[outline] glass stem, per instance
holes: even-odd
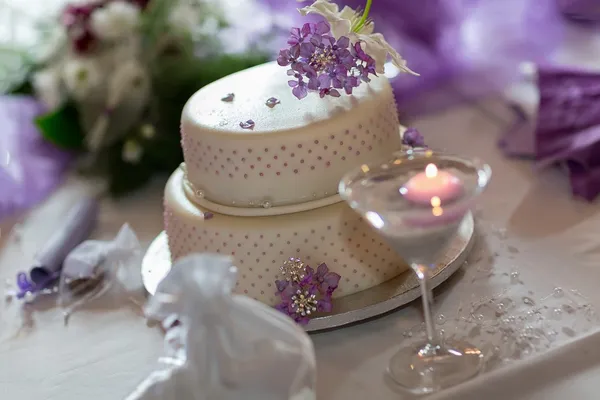
[[[429,267],[418,265],[413,269],[415,269],[420,285],[422,297],[424,318],[425,321],[428,344],[437,344],[437,333],[436,333],[432,317],[431,309],[432,299],[432,293],[429,287]]]

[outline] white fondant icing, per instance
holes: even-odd
[[[371,83],[362,85],[350,96],[320,98],[314,93],[302,100],[295,99],[287,82],[286,69],[274,63],[267,63],[229,76],[207,86],[196,93],[185,106],[182,117],[182,141],[189,179],[196,189],[203,192],[206,200],[226,206],[247,207],[261,203],[266,199],[275,207],[325,198],[336,193],[338,182],[345,172],[357,165],[376,160],[400,148],[397,111],[391,87],[386,77],[374,78]],[[242,129],[239,123],[251,119],[255,122],[254,129]],[[282,102],[271,108],[264,103],[272,96]],[[232,102],[220,101],[228,93],[236,94]]]
[[[324,261],[330,270],[343,276],[333,297],[345,296],[374,286],[394,277],[409,268],[374,230],[343,202],[308,211],[291,214],[265,217],[236,217],[215,213],[211,219],[204,220],[204,212],[188,199],[183,188],[184,171],[177,169],[169,181],[165,191],[165,224],[172,256],[174,260],[194,252],[208,252],[232,255],[239,270],[239,278],[236,291],[250,296],[269,305],[276,305],[280,301],[276,294],[275,279],[281,279],[279,268],[288,257],[297,257],[313,267]]]

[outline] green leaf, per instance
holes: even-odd
[[[64,106],[50,113],[40,116],[34,120],[43,137],[50,142],[63,149],[76,150],[83,149],[83,143],[84,135],[81,127],[79,123],[79,116],[77,110],[73,104],[65,104]]]

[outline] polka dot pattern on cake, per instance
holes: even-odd
[[[399,124],[394,100],[392,96],[386,106],[382,106],[365,115],[346,117],[344,122],[324,123],[312,130],[302,131],[302,134],[286,133],[284,138],[280,135],[247,136],[237,135],[223,135],[213,131],[206,131],[200,136],[196,126],[184,120],[182,127],[182,143],[189,179],[193,186],[202,190],[209,201],[227,206],[252,207],[268,199],[273,206],[295,204],[327,197],[336,193],[339,180],[346,171],[358,165],[390,154],[392,149],[400,148]]]
[[[207,252],[231,255],[240,271],[236,291],[271,305],[278,303],[274,284],[275,280],[281,278],[279,268],[288,257],[297,257],[313,267],[324,261],[331,270],[343,276],[335,293],[336,298],[372,287],[396,276],[408,268],[405,264],[383,241],[360,216],[341,203],[306,212],[265,218],[249,217],[235,217],[217,214],[210,220],[204,220],[198,210],[186,197],[181,187],[183,172],[177,170],[167,185],[165,197],[165,225],[172,257],[176,259],[195,252]]]

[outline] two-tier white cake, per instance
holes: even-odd
[[[172,175],[165,192],[165,224],[173,260],[194,252],[213,252],[233,255],[240,272],[237,291],[271,305],[277,304],[275,280],[281,278],[279,267],[290,257],[298,258],[314,267],[323,262],[342,277],[334,297],[344,296],[372,287],[396,276],[407,269],[405,263],[392,251],[378,234],[341,200],[337,193],[338,182],[347,171],[362,164],[385,157],[401,147],[398,117],[391,86],[385,77],[377,77],[355,89],[352,96],[330,97],[309,96],[301,101],[293,96],[287,83],[286,69],[274,63],[268,63],[226,77],[198,91],[188,102],[183,112],[181,130],[185,164]]]

